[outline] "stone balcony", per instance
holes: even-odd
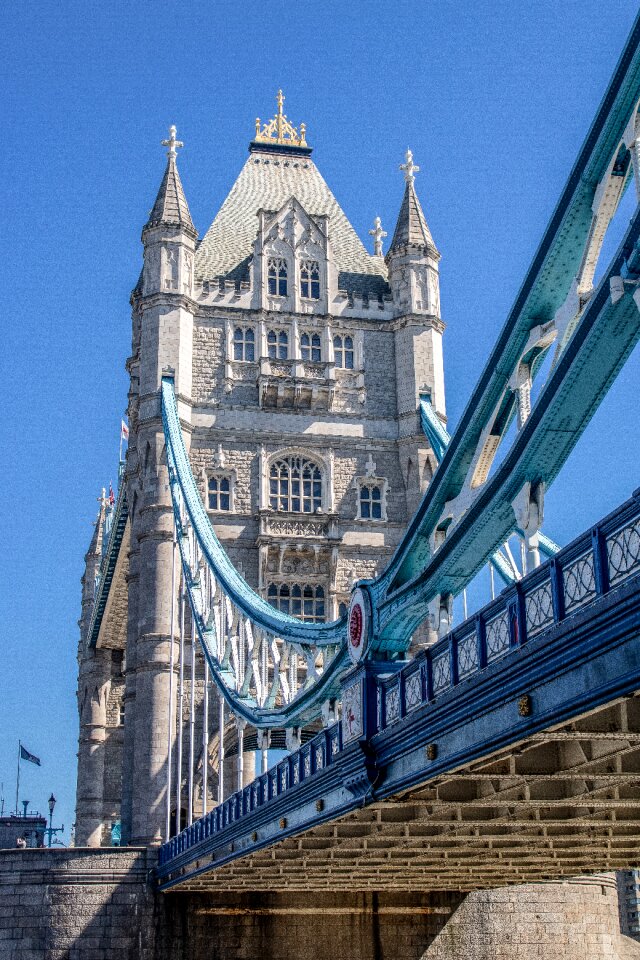
[[[366,397],[363,371],[338,369],[334,362],[316,362],[299,359],[277,360],[262,356],[259,361],[245,362],[227,360],[225,366],[225,391],[230,394],[236,386],[251,384],[257,386],[259,406],[266,409],[304,409],[314,411],[358,412]]]
[[[328,410],[332,408],[335,392],[335,367],[334,363],[315,362],[298,359],[276,360],[268,358],[261,358],[257,380],[260,406],[266,408],[305,408],[313,410]]]
[[[332,540],[337,542],[341,539],[337,514],[301,514],[277,513],[268,508],[259,511],[259,526],[258,543],[264,543],[282,539],[304,541]]]

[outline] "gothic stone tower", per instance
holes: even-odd
[[[78,843],[108,842],[108,818],[121,817],[124,842],[153,843],[162,840],[166,799],[167,728],[171,651],[178,638],[171,622],[172,521],[159,395],[163,370],[173,371],[180,416],[192,466],[216,532],[236,567],[272,604],[306,620],[335,619],[345,608],[354,579],[372,576],[385,566],[434,470],[436,459],[421,429],[418,407],[425,394],[444,421],[445,411],[437,252],[414,188],[415,165],[409,151],[404,165],[405,191],[390,249],[383,260],[381,224],[376,221],[373,256],[368,253],[312,160],[303,124],[298,132],[285,117],[280,92],[276,117],[257,128],[246,162],[210,228],[199,243],[177,169],[175,128],[171,128],[166,171],[150,217],[143,230],[144,268],[132,296],[133,322],[129,401],[130,436],[123,493],[128,513],[119,554],[120,569],[109,586],[125,601],[94,618],[92,647],[85,628],[81,645],[79,695],[81,703],[95,687],[108,703],[115,670],[108,647],[118,643],[122,677],[116,685],[124,710],[82,709],[77,820]],[[89,619],[96,559],[89,551],[83,598],[83,623]],[[124,718],[118,750],[105,757],[109,717]],[[104,764],[122,786],[115,806]],[[255,749],[255,737],[244,735],[245,750]],[[245,756],[245,777],[252,777],[251,756]],[[215,769],[209,806],[215,801]]]

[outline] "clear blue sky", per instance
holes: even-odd
[[[180,156],[181,174],[196,226],[203,235],[242,166],[256,116],[268,118],[281,85],[292,122],[306,121],[315,160],[364,241],[376,214],[391,233],[404,187],[397,167],[410,145],[421,168],[416,185],[440,252],[449,423],[453,429],[525,272],[637,12],[634,0],[441,0],[434,2],[337,0],[156,3],[12,2],[2,7],[0,76],[3,104],[0,264],[3,335],[0,597],[0,775],[9,807],[13,804],[17,739],[42,758],[42,768],[24,765],[23,795],[42,811],[52,789],[65,826],[73,820],[76,740],[75,665],[82,565],[100,488],[116,478],[119,426],[126,402],[125,360],[130,350],[129,294],[141,268],[140,232],[164,171],[164,152],[159,143],[173,122],[186,145]],[[545,531],[564,544],[639,487],[637,394],[640,362],[634,354],[547,499]],[[630,214],[631,197],[618,217],[617,236]]]

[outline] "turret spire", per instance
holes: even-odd
[[[414,180],[419,168],[414,162],[412,150],[407,149],[404,163],[399,166],[404,173],[405,189],[391,245],[385,257],[393,299],[399,314],[427,314],[440,319],[438,264],[440,258],[415,190]]]
[[[407,149],[405,157],[405,163],[398,168],[404,172],[405,186],[405,191],[391,245],[387,254],[386,258],[401,248],[409,246],[424,249],[439,256],[415,190],[414,179],[420,167],[414,163],[412,150]]]
[[[161,141],[162,145],[168,147],[167,154],[167,164],[162,182],[146,227],[162,224],[177,225],[195,237],[197,234],[190,213],[177,167],[177,150],[184,146],[183,142],[176,139],[176,126],[172,125],[169,129],[169,139]]]

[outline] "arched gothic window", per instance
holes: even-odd
[[[319,265],[317,261],[303,261],[301,265],[301,270],[300,274],[301,282],[301,295],[303,298],[317,300],[320,298],[320,282]]]
[[[253,328],[247,327],[235,327],[233,335],[233,348],[234,360],[239,361],[253,362],[255,359],[255,332]]]
[[[278,296],[287,296],[287,282],[288,270],[286,260],[282,258],[268,258],[268,294]]]
[[[300,343],[301,356],[304,361],[321,362],[321,339],[319,334],[305,332],[301,334]]]
[[[286,330],[269,330],[267,336],[267,342],[268,358],[273,359],[286,360],[288,357],[288,334]]]
[[[335,363],[336,367],[346,369],[354,369],[354,350],[353,337],[346,335],[335,335],[333,340]]]
[[[299,456],[289,456],[277,460],[271,464],[269,476],[270,508],[281,512],[314,513],[322,508],[322,476],[320,468],[314,463]]]
[[[275,607],[283,612],[308,622],[320,622],[325,620],[325,591],[321,585],[313,584],[270,583],[267,592],[268,601]]]

